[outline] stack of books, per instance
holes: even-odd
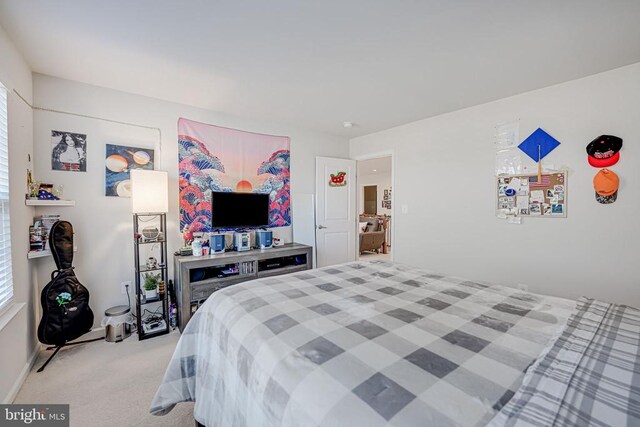
[[[45,227],[47,231],[47,236],[54,223],[60,220],[60,215],[43,215],[39,217],[34,218],[37,223],[39,220],[43,227]]]
[[[47,244],[49,233],[54,223],[60,219],[60,215],[44,215],[35,218],[34,225],[30,227],[30,251],[43,251],[48,249]]]
[[[44,227],[29,226],[30,244],[30,251],[41,251],[46,250],[47,233]]]

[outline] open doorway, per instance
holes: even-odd
[[[358,223],[358,235],[356,243],[360,260],[371,260],[375,259],[392,260],[392,190],[392,156],[386,156],[357,161]]]

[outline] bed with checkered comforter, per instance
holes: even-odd
[[[491,427],[512,426],[526,427],[581,426],[640,426],[640,310],[626,306],[611,304],[583,297],[578,300],[577,308],[570,318],[565,329],[528,371],[521,387],[490,424]]]
[[[556,334],[560,333],[573,309],[575,302],[426,272],[415,268],[380,261],[352,263],[242,283],[216,292],[195,314],[186,327],[151,406],[151,412],[161,416],[182,401],[195,401],[194,418],[207,426],[447,426],[451,425],[474,426],[487,424],[519,389],[525,372]]]

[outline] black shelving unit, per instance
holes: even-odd
[[[166,213],[145,213],[143,214],[134,214],[134,248],[135,282],[136,322],[139,340],[142,340],[169,333],[168,302],[168,279],[166,229]],[[150,272],[160,272],[161,279],[164,283],[164,289],[162,293],[159,292],[157,298],[146,299],[142,284],[144,280],[144,274]],[[158,244],[160,249],[160,257],[157,268],[147,268],[145,262],[140,260],[140,248],[151,244]],[[157,226],[160,231],[158,240],[145,241],[141,234],[140,229],[148,225]],[[150,331],[145,331],[144,325],[152,316],[160,318],[164,321],[164,327],[160,326]]]

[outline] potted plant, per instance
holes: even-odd
[[[145,293],[145,297],[148,299],[152,299],[157,297],[157,288],[160,278],[159,274],[148,273],[144,275],[144,282],[143,286]]]

